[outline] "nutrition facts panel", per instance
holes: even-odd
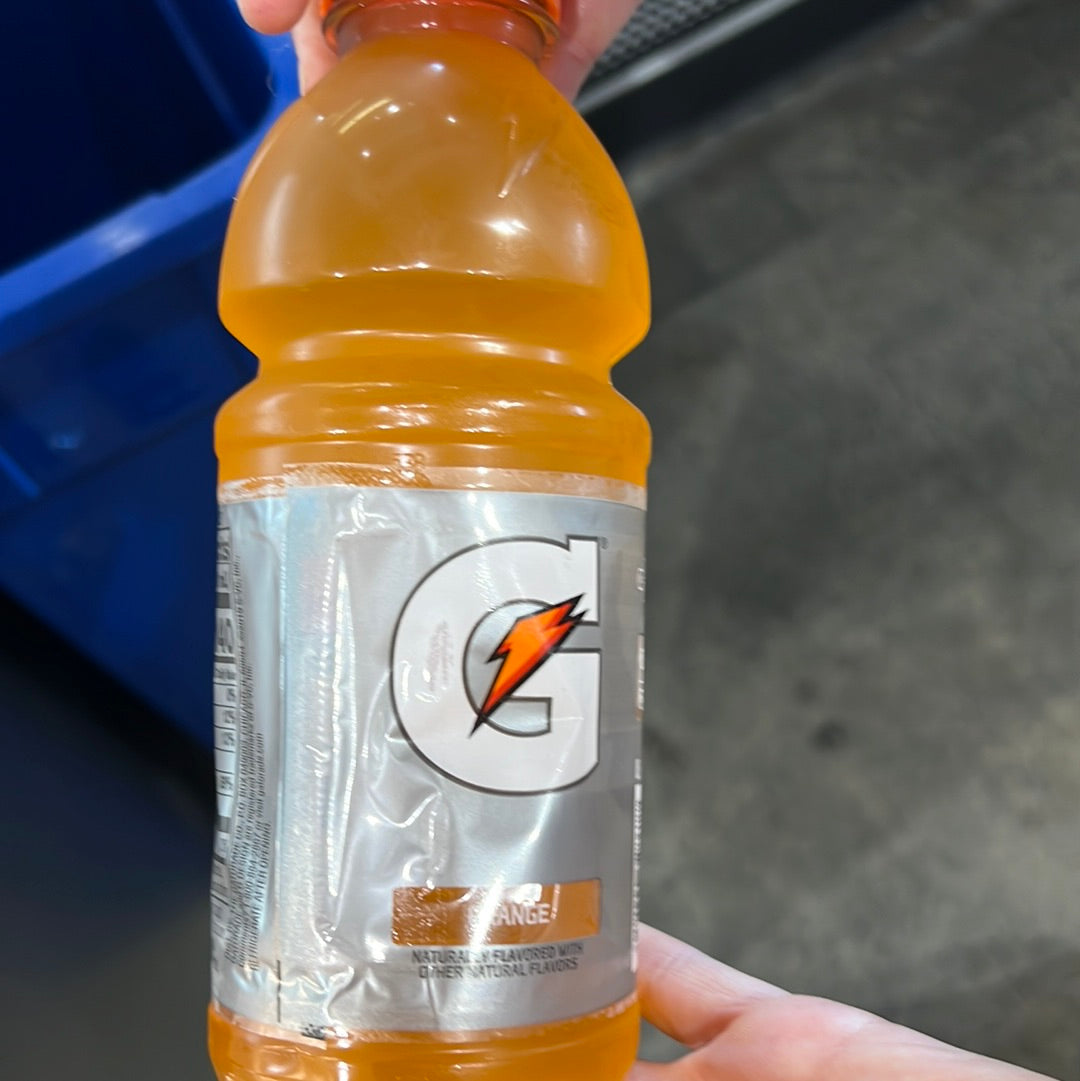
[[[239,685],[236,642],[234,564],[230,529],[222,526],[217,535],[216,604],[214,648],[213,697],[217,809],[217,825],[213,866],[212,897],[212,912],[215,929],[224,927],[228,920],[228,907],[225,877],[226,861],[226,840],[233,814],[237,768],[237,720],[239,697]]]

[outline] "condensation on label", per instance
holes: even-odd
[[[547,1023],[608,1009],[634,993],[643,664],[644,514],[640,507],[613,500],[522,492],[456,491],[281,484],[274,494],[224,501],[219,526],[214,694],[219,807],[213,874],[213,988],[215,1003],[254,1025],[320,1039],[373,1031],[474,1031]]]

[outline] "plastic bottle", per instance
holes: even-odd
[[[523,1081],[621,1081],[636,1055],[638,1017],[634,991],[643,647],[644,489],[650,439],[646,420],[610,386],[610,369],[648,330],[647,264],[632,206],[613,166],[582,120],[536,66],[559,32],[557,0],[372,0],[340,4],[328,13],[327,30],[344,58],[331,74],[281,119],[251,164],[231,219],[222,269],[221,312],[225,325],[261,359],[258,378],[223,407],[217,429],[221,490],[215,707],[220,819],[215,845],[212,1058],[221,1081]]]

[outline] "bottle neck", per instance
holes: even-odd
[[[361,42],[392,34],[432,31],[456,31],[478,33],[518,49],[537,63],[557,40],[559,0],[323,0],[324,26],[329,43],[341,56]]]

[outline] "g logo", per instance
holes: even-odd
[[[596,539],[570,538],[565,545],[545,540],[511,540],[465,550],[438,566],[417,587],[405,605],[394,636],[392,659],[392,697],[400,725],[416,752],[439,771],[468,786],[498,793],[524,795],[567,789],[583,781],[599,764],[601,649],[571,648],[588,628],[599,628],[599,543]]]

